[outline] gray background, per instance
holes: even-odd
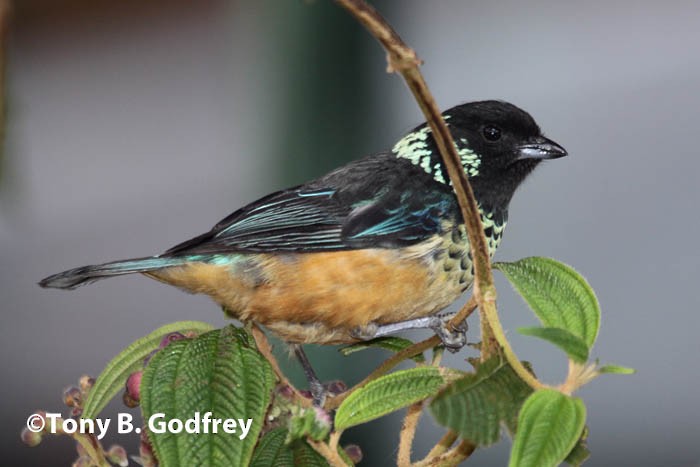
[[[1,443],[3,464],[68,465],[74,455],[70,441],[50,438],[33,450],[19,444],[19,430],[33,409],[60,410],[60,390],[86,372],[95,374],[126,344],[167,322],[194,318],[222,325],[221,313],[207,298],[191,296],[137,276],[110,280],[70,293],[42,290],[34,284],[45,275],[79,265],[155,253],[203,231],[237,207],[271,191],[316,176],[339,163],[388,146],[422,118],[398,77],[385,75],[383,54],[358,26],[327,2],[127,1],[34,1],[19,3],[8,47],[8,128],[0,191],[0,302],[3,336],[0,340],[3,381]],[[422,70],[442,107],[469,100],[495,98],[509,100],[532,113],[548,135],[568,149],[571,157],[543,165],[515,196],[505,240],[497,256],[501,261],[532,255],[552,256],[574,266],[590,280],[603,307],[603,324],[593,356],[638,369],[637,376],[600,378],[581,391],[589,410],[591,465],[700,466],[700,412],[697,365],[699,216],[697,121],[700,102],[700,5],[697,1],[579,2],[423,2],[416,0],[379,4],[389,19],[426,62]],[[547,345],[515,334],[514,328],[536,323],[522,302],[499,277],[500,310],[519,357],[531,360],[544,380],[557,383],[565,373],[564,357]],[[348,433],[348,441],[360,441],[367,456],[364,465],[385,465],[393,460],[400,418],[392,417]],[[344,362],[331,347],[311,353],[323,376],[356,380],[382,357],[381,351]],[[503,465],[508,457],[509,441],[474,454],[473,465]],[[415,458],[420,458],[440,435],[429,415],[421,425]],[[464,353],[448,358],[448,364],[463,367]],[[133,449],[134,440],[113,435],[111,439]],[[289,370],[298,381],[299,372],[292,364]],[[121,409],[115,402],[105,416]]]

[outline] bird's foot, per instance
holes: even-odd
[[[374,323],[370,323],[364,326],[360,326],[353,328],[350,332],[351,337],[359,340],[366,341],[379,337],[384,334],[378,334],[378,333],[382,327]]]
[[[370,340],[374,338],[386,336],[394,333],[411,329],[432,329],[440,339],[445,347],[452,352],[456,352],[466,345],[467,342],[466,335],[468,328],[466,320],[453,328],[448,323],[450,318],[455,315],[451,314],[450,315],[425,317],[406,321],[382,325],[377,325],[371,322],[369,325],[355,328],[351,332],[352,337],[365,341]]]
[[[464,321],[453,328],[449,324],[439,317],[432,317],[430,321],[429,326],[441,340],[446,349],[453,353],[458,352],[461,348],[465,346],[467,342],[466,335],[468,328],[466,321]]]

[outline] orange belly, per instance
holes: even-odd
[[[458,297],[464,289],[433,255],[435,244],[394,250],[374,249],[314,253],[256,254],[238,255],[239,261],[228,264],[217,264],[194,262],[149,273],[153,277],[191,292],[207,294],[227,309],[232,316],[243,321],[251,320],[264,325],[289,342],[318,343],[339,343],[355,341],[351,333],[372,324],[386,324],[429,315],[447,306]]]

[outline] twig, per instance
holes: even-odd
[[[312,404],[310,400],[302,395],[297,390],[286,377],[281,370],[277,361],[272,352],[271,346],[266,336],[257,324],[253,323],[252,322],[251,331],[257,347],[260,352],[270,364],[280,383],[290,388],[294,399],[301,405],[305,407],[311,407]]]
[[[543,386],[525,368],[517,358],[505,338],[496,309],[496,291],[493,281],[489,254],[477,203],[462,166],[452,137],[419,69],[420,61],[415,51],[406,45],[400,37],[375,9],[362,0],[334,0],[351,13],[380,42],[387,52],[389,71],[400,73],[414,96],[425,117],[444,163],[458,201],[470,244],[475,274],[473,292],[480,309],[482,336],[481,359],[485,360],[499,352],[498,344],[504,348],[504,354],[516,373],[535,389]]]
[[[411,455],[413,442],[420,417],[423,411],[423,402],[421,401],[408,407],[407,413],[404,419],[400,435],[397,459],[397,466],[402,467],[406,467],[411,465]]]
[[[457,328],[457,326],[467,319],[471,314],[477,307],[477,303],[475,297],[472,295],[470,298],[455,316],[452,317],[448,323],[448,327],[453,331]]]
[[[105,458],[102,447],[94,435],[76,432],[70,436],[84,449],[88,457],[99,467],[109,467],[110,465]]]
[[[450,448],[458,438],[458,434],[452,430],[448,430],[438,442],[431,450],[422,461],[425,462],[436,457],[440,456],[449,450]]]
[[[383,375],[405,360],[429,349],[437,346],[441,344],[440,340],[436,335],[414,344],[396,353],[386,360],[365,378],[350,389],[334,397],[328,398],[324,407],[327,410],[333,410],[337,408],[350,393]],[[463,321],[473,312],[476,307],[476,301],[472,295],[469,300],[456,315],[452,317],[448,325],[452,328]]]
[[[425,340],[419,342],[396,353],[385,361],[365,378],[350,389],[334,397],[328,398],[324,408],[328,411],[336,409],[345,399],[350,393],[383,375],[403,361],[440,344],[441,342],[437,336],[433,336]]]
[[[331,466],[336,467],[347,467],[347,463],[345,462],[337,451],[332,449],[329,445],[323,442],[307,438],[308,444],[318,453],[326,459]]]
[[[476,448],[476,445],[466,440],[462,440],[457,446],[442,455],[413,464],[413,467],[445,466],[450,466],[458,464],[470,456]]]

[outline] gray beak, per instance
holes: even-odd
[[[531,159],[543,160],[548,159],[554,159],[566,156],[568,154],[566,150],[558,144],[547,138],[540,136],[539,137],[531,138],[528,142],[517,147],[518,156],[518,160]]]

